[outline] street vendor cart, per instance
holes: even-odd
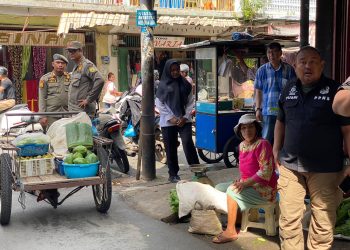
[[[43,196],[42,199],[49,203],[55,208],[63,203],[66,199],[86,186],[92,186],[93,195],[97,211],[104,213],[108,212],[111,202],[112,188],[109,158],[110,147],[113,141],[106,138],[95,136],[93,139],[93,146],[90,150],[96,154],[99,160],[95,176],[80,178],[68,178],[58,171],[57,166],[54,161],[53,157],[39,156],[33,157],[29,160],[23,158],[23,148],[16,146],[8,139],[0,142],[0,203],[0,224],[5,225],[9,223],[11,215],[12,199],[12,191],[16,191],[20,192],[18,200],[24,210],[25,206],[25,194],[37,195],[48,190],[56,190],[62,188],[75,188],[70,192],[59,202],[58,197]],[[44,113],[27,113],[5,114],[8,116],[26,116],[30,117],[29,121],[38,122],[35,117],[52,115],[70,116],[78,113],[74,112],[46,112]],[[37,173],[29,175],[29,171]]]
[[[240,117],[244,114],[254,112],[253,102],[255,73],[257,68],[263,63],[262,58],[266,57],[266,45],[273,41],[278,42],[285,47],[293,47],[298,46],[298,42],[286,40],[263,39],[243,40],[236,41],[230,40],[225,40],[205,41],[184,46],[183,49],[195,49],[196,69],[196,145],[200,158],[208,163],[220,162],[223,158],[227,167],[233,167],[237,165],[238,158],[237,147],[241,140],[234,135],[233,127],[237,124]],[[244,57],[244,64],[248,66],[249,72],[242,70],[241,61]]]

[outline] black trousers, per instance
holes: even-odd
[[[180,135],[184,151],[187,161],[189,165],[195,164],[199,164],[199,161],[196,149],[193,142],[192,137],[192,123],[187,123],[182,127],[174,126],[166,127],[162,127],[162,131],[165,148],[166,152],[168,169],[169,176],[177,176],[179,169],[177,149],[178,138],[178,134]]]

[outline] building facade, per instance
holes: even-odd
[[[136,26],[136,10],[140,8],[138,0],[34,0],[21,1],[4,0],[0,1],[0,64],[9,67],[11,78],[16,81],[17,95],[18,102],[27,101],[32,108],[37,106],[37,81],[42,75],[51,70],[51,58],[54,53],[66,54],[64,48],[70,40],[80,40],[84,45],[84,54],[95,63],[105,77],[109,72],[113,72],[119,79],[118,83],[120,91],[127,90],[135,81],[135,77],[140,68],[139,64],[140,56],[140,28]],[[161,1],[154,1],[158,16],[158,24],[154,30],[156,59],[164,55],[184,59],[193,57],[191,53],[182,52],[179,48],[182,44],[228,35],[233,32],[240,29],[240,24],[232,18],[234,14],[234,1],[186,1]],[[71,62],[68,66],[69,71],[72,67]]]

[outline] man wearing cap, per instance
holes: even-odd
[[[195,93],[195,86],[192,79],[189,75],[189,66],[186,64],[180,64],[180,72],[181,76],[185,78],[192,86],[192,91],[194,95]]]
[[[256,116],[258,120],[263,122],[263,126],[262,137],[268,140],[273,145],[274,129],[278,112],[278,98],[283,88],[287,82],[296,78],[295,72],[292,66],[281,61],[282,51],[281,45],[275,41],[267,45],[267,56],[269,62],[261,66],[257,71],[254,84],[255,92],[255,106]]]
[[[8,71],[5,67],[1,66],[0,67],[0,79],[1,83],[0,88],[0,112],[1,112],[10,108],[14,106],[15,104],[15,89],[12,82],[11,81],[7,76],[8,75]]]
[[[67,46],[67,50],[69,54],[71,60],[73,60],[76,64],[71,74],[71,84],[69,88],[68,99],[68,107],[69,111],[85,111],[90,117],[94,116],[96,109],[96,102],[101,92],[104,85],[104,80],[100,72],[99,72],[94,64],[83,56],[82,44],[77,41],[72,41]]]
[[[70,77],[69,73],[65,72],[66,67],[68,63],[68,59],[62,55],[58,54],[54,54],[52,63],[53,71],[48,73],[41,77],[39,84],[39,112],[63,112],[68,111],[68,93],[70,82]],[[46,117],[42,117],[40,120],[41,125],[46,128],[52,124],[52,123],[60,118],[59,116],[57,117],[50,116]]]

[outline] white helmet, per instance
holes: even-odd
[[[8,72],[7,68],[3,67],[5,66],[0,66],[0,75],[7,76]]]
[[[180,71],[185,72],[189,72],[189,66],[186,64],[181,64],[180,67]]]

